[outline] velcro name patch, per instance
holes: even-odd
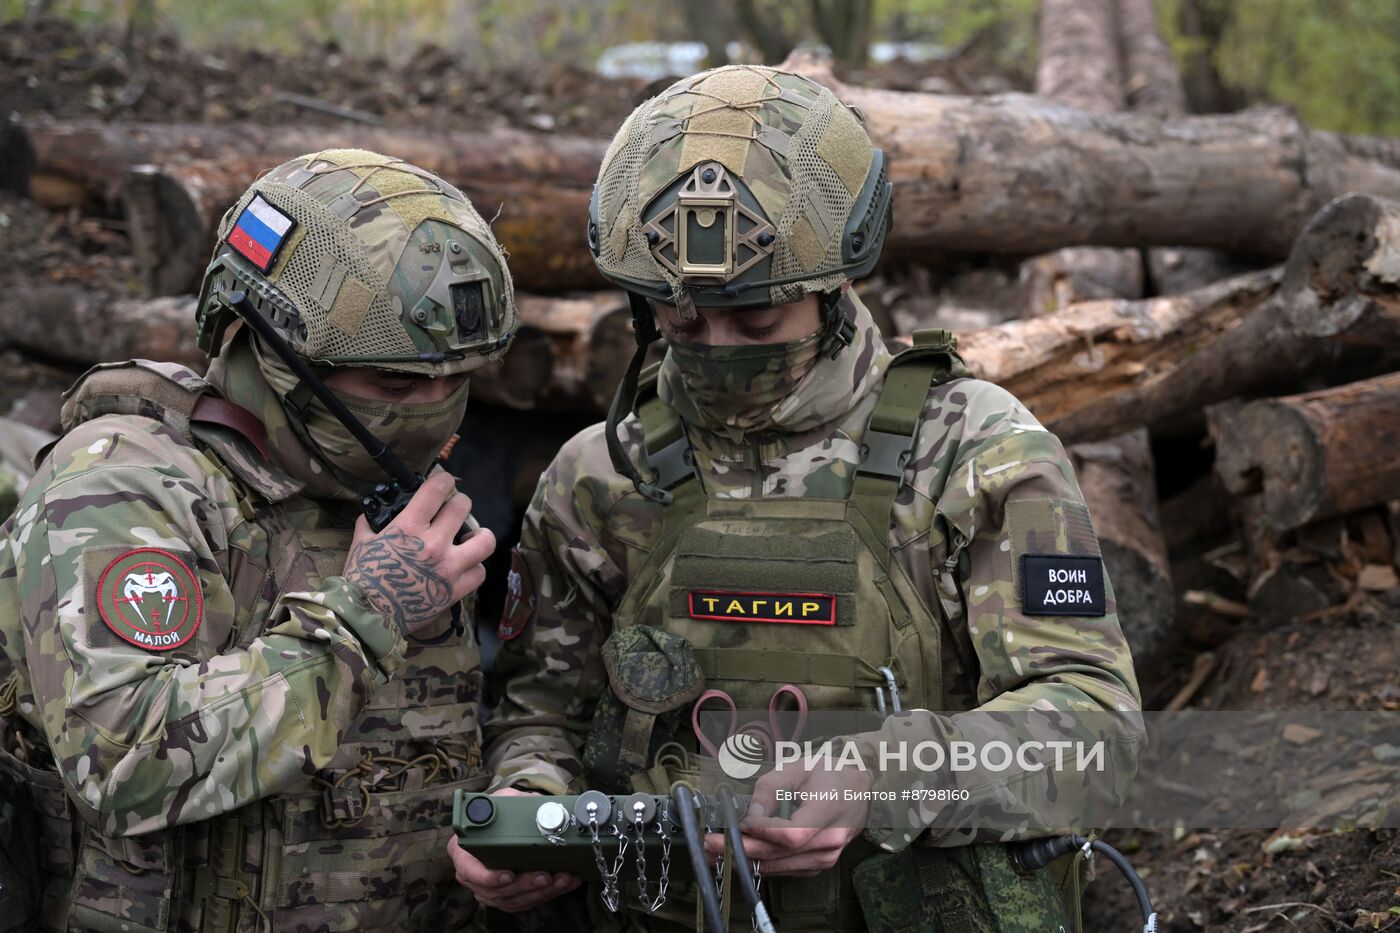
[[[294,220],[258,195],[254,196],[239,215],[227,238],[229,245],[262,272],[266,273],[270,270],[280,250],[296,225]]]
[[[1021,557],[1021,594],[1023,611],[1030,615],[1103,616],[1107,613],[1102,557],[1096,556],[1068,555],[1042,555],[1026,554]]]
[[[688,594],[689,616],[694,619],[728,621],[832,625],[836,624],[836,596],[832,594],[792,593],[767,593],[690,590]]]

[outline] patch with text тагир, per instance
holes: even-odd
[[[795,593],[767,593],[720,591],[692,591],[688,592],[689,617],[696,619],[731,621],[834,625],[836,621],[836,596],[831,594]]]

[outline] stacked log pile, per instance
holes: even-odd
[[[1000,324],[959,332],[963,353],[975,373],[1014,392],[1068,446],[1101,537],[1134,649],[1144,658],[1168,652],[1185,637],[1212,638],[1186,616],[1223,620],[1326,615],[1368,599],[1400,599],[1400,197],[1400,142],[1313,131],[1281,108],[1187,117],[1178,73],[1155,29],[1150,0],[1044,0],[1038,96],[958,97],[845,85],[817,57],[802,53],[787,62],[861,108],[873,140],[888,153],[897,206],[886,271],[916,278],[953,265],[1016,270],[1020,299]],[[588,195],[607,141],[508,131],[425,134],[378,128],[145,125],[24,121],[0,131],[0,182],[53,209],[121,212],[149,297],[108,303],[75,285],[37,285],[7,298],[27,313],[0,315],[0,342],[75,366],[135,356],[203,363],[192,342],[192,296],[224,211],[256,174],[298,153],[353,146],[390,152],[439,172],[473,198],[507,247],[520,294],[522,330],[507,360],[472,376],[475,403],[523,413],[514,463],[535,463],[581,423],[601,417],[632,348],[626,297],[603,286],[583,244]],[[894,290],[879,311],[898,326],[891,343],[907,342],[910,328],[944,323]],[[1204,577],[1186,567],[1187,559],[1215,568]],[[533,483],[514,483],[517,501]]]

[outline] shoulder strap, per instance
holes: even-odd
[[[875,532],[883,539],[887,532],[894,503],[907,464],[914,450],[926,400],[931,388],[955,379],[973,376],[956,349],[956,337],[943,328],[915,331],[912,346],[896,355],[887,368],[882,388],[861,444],[862,459],[857,469],[851,499]]]
[[[661,400],[657,391],[657,377],[660,364],[653,364],[643,371],[639,381],[637,411],[642,425],[646,459],[649,466],[656,475],[655,486],[668,491],[696,477],[689,441],[679,416]]]
[[[193,440],[193,424],[206,423],[230,428],[250,442],[267,459],[268,453],[265,427],[253,413],[218,396],[211,384],[189,368],[176,364],[134,360],[124,362],[98,364],[87,371],[64,396],[60,419],[65,432],[85,421],[107,414],[134,414],[159,420],[187,441]]]

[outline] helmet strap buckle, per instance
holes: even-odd
[[[822,309],[824,337],[820,350],[822,356],[827,359],[835,360],[842,351],[854,342],[856,330],[853,320],[847,316],[841,303],[842,293],[839,289],[822,293],[820,297]]]

